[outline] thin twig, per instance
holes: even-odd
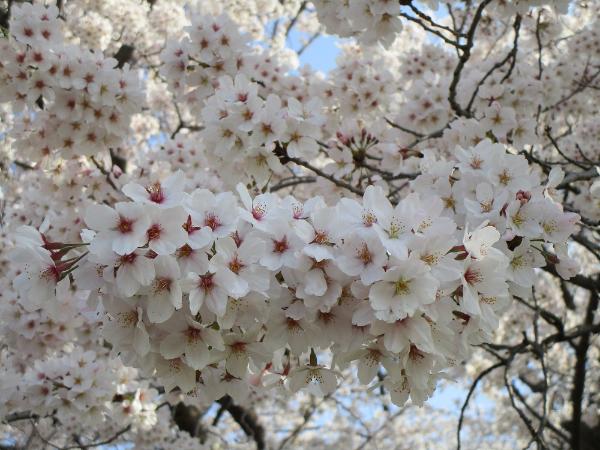
[[[307,1],[303,1],[300,5],[300,6],[296,14],[291,20],[286,29],[285,33],[285,37],[287,38],[298,20],[300,16],[306,8],[307,4]]]
[[[521,22],[521,15],[517,14],[515,20],[513,27],[515,34],[512,48],[505,58],[493,65],[486,73],[477,84],[473,92],[466,108],[467,111],[470,111],[476,97],[480,88],[489,77],[498,69],[511,60],[511,64],[508,71],[502,80],[503,83],[511,74],[516,62],[516,57],[518,50],[518,41]]]
[[[465,413],[469,402],[478,384],[483,378],[496,369],[504,365],[504,361],[500,361],[484,370],[476,377],[471,385],[466,397],[461,408],[457,430],[457,450],[461,450],[461,436],[460,436],[464,420]]]
[[[110,172],[105,169],[94,157],[95,156],[90,156],[91,161],[93,162],[96,167],[100,170],[100,172],[106,176],[106,180],[109,184],[114,190],[119,191],[119,190],[113,181],[110,177]]]

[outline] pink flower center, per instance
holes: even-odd
[[[528,203],[531,197],[531,193],[527,191],[519,190],[516,195],[516,199],[520,201],[521,205]]]
[[[207,275],[203,275],[199,276],[198,287],[206,291],[206,292],[210,292],[213,288],[214,287],[213,274],[209,274]]]
[[[476,270],[471,267],[469,267],[465,273],[464,276],[466,282],[471,285],[477,284],[483,280],[483,278],[480,272]]]
[[[375,222],[376,224],[377,220],[375,216],[372,212],[368,211],[364,212],[362,217],[363,221],[363,224],[367,227],[372,226]]]
[[[362,247],[357,250],[357,257],[362,261],[365,266],[371,263],[372,261],[372,256],[367,245],[368,244],[363,244]]]
[[[248,345],[244,342],[236,342],[230,345],[230,346],[232,353],[237,353],[237,354],[246,352],[246,345]]]
[[[301,326],[300,326],[299,322],[290,318],[286,318],[286,326],[289,332],[296,333],[303,331]]]
[[[212,213],[208,213],[205,217],[204,225],[210,227],[212,231],[214,231],[221,226],[221,222],[220,222],[218,217]]]
[[[254,206],[252,210],[252,214],[254,219],[256,220],[260,220],[264,217],[266,210],[265,206],[261,204],[257,204],[259,205]]]
[[[196,231],[200,229],[200,227],[194,226],[192,223],[191,215],[188,215],[187,221],[182,225],[183,229],[189,234],[191,234]]]
[[[146,191],[148,192],[150,201],[160,204],[161,203],[165,200],[165,198],[160,182],[156,182],[156,183],[146,187]]]
[[[301,219],[303,215],[303,207],[300,205],[294,205],[293,208],[293,215],[294,219]]]
[[[286,236],[284,236],[281,240],[277,241],[278,240],[273,240],[273,252],[278,253],[284,253],[287,249],[288,251],[289,247]]]
[[[137,257],[137,254],[133,253],[131,253],[127,255],[122,255],[120,258],[120,263],[123,264],[133,264]]]
[[[45,280],[49,282],[58,282],[60,277],[60,273],[58,269],[54,266],[50,266],[41,272],[40,277]]]
[[[409,352],[409,356],[411,360],[415,362],[420,360],[424,358],[425,356],[415,345],[411,345]]]
[[[127,234],[133,231],[133,226],[134,220],[129,219],[122,216],[120,216],[118,225],[117,226],[118,231],[123,234]]]
[[[155,240],[160,238],[162,231],[162,227],[158,224],[153,224],[147,231],[148,240],[151,241]]]
[[[316,230],[314,240],[313,238],[313,243],[320,244],[320,245],[327,244],[328,242],[328,237],[326,232],[322,231],[317,231]]]
[[[194,250],[187,244],[184,245],[177,250],[177,258],[188,258],[193,254]]]
[[[240,270],[246,266],[236,257],[229,263],[229,269],[233,272],[237,274],[239,274]]]
[[[483,162],[484,161],[479,158],[480,157],[474,156],[471,160],[470,164],[471,168],[476,169],[476,170],[481,168]]]
[[[193,343],[198,341],[201,340],[202,334],[201,330],[200,329],[189,327],[185,332],[185,334],[188,340],[188,342]]]
[[[158,292],[169,291],[172,283],[172,280],[168,278],[162,277],[163,278],[158,278],[155,280],[154,287],[155,292]]]

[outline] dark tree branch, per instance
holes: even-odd
[[[590,166],[582,164],[566,155],[561,149],[556,140],[551,133],[552,130],[550,126],[545,127],[545,133],[552,145],[559,154],[568,162],[584,170],[588,169]]]
[[[304,43],[300,49],[296,52],[298,56],[302,55],[305,50],[311,45],[313,44],[315,40],[321,36],[321,32],[317,31]]]
[[[581,426],[583,403],[583,399],[585,387],[587,354],[590,344],[591,337],[590,332],[582,335],[580,341],[575,348],[575,355],[576,361],[574,371],[574,375],[573,388],[571,393],[572,413],[570,426],[571,430],[571,440],[570,442],[572,450],[581,450],[582,446],[581,437]],[[593,324],[594,317],[595,313],[598,308],[599,300],[597,291],[592,291],[589,299],[584,325],[589,326]]]
[[[541,32],[540,25],[541,15],[543,10],[540,10],[537,17],[535,35],[536,35],[536,39],[538,51],[538,74],[537,79],[541,81],[543,69],[543,64],[542,60],[543,54],[543,48],[541,38]]]
[[[314,397],[311,401],[311,405],[304,411],[303,417],[303,421],[287,436],[282,440],[277,450],[283,450],[288,444],[293,442],[306,426],[320,405],[326,401],[332,394],[328,394],[321,399],[318,403],[314,401]]]
[[[8,0],[7,3],[7,8],[4,10],[0,10],[0,27],[4,30],[9,30],[9,23],[10,19],[11,9],[13,2],[13,0]]]
[[[600,283],[598,280],[578,274],[565,281],[590,291],[596,291],[600,289]],[[543,270],[551,274],[560,279],[563,279],[558,273],[553,265],[549,265],[542,267],[542,271]]]
[[[433,20],[430,16],[424,13],[417,8],[411,3],[408,6],[415,14],[430,25],[432,26],[448,32],[454,35],[461,35],[456,30],[446,26],[439,24]]]
[[[460,47],[462,51],[459,61],[454,71],[452,80],[449,89],[449,102],[454,112],[459,116],[470,117],[471,115],[469,111],[462,108],[456,100],[458,83],[459,83],[463,69],[470,57],[472,48],[474,44],[474,38],[477,27],[482,17],[483,12],[485,8],[492,0],[483,0],[478,7],[475,13],[469,29],[466,36],[466,43]]]
[[[512,386],[515,395],[528,411],[531,414],[539,421],[542,422],[542,416],[526,402],[526,398],[525,397],[516,386],[514,383]],[[559,438],[565,442],[569,442],[569,436],[566,434],[559,428],[546,420],[546,426],[556,434]]]
[[[106,180],[111,187],[116,191],[120,191],[117,187],[111,177],[110,178],[111,172],[105,169],[94,157],[94,156],[89,157],[94,164],[106,178]],[[111,154],[111,158],[112,160],[112,156]]]
[[[44,444],[58,450],[73,450],[77,449],[84,450],[99,447],[110,444],[114,442],[120,437],[131,430],[131,424],[117,432],[113,435],[107,439],[95,442],[88,444],[84,444],[81,442],[77,442],[80,438],[76,439],[77,445],[64,446],[60,446],[51,442],[52,436],[48,438],[43,437],[37,428],[37,427],[34,421],[32,419],[31,423],[37,435]]]
[[[600,177],[600,175],[595,167],[593,167],[581,172],[574,172],[567,174],[563,180],[555,189],[563,189],[569,187],[571,183],[578,181],[583,181],[590,180],[595,178]]]
[[[134,46],[126,44],[123,44],[115,54],[113,57],[117,60],[118,63],[116,67],[121,68],[128,62],[132,61],[135,50]]]
[[[469,402],[479,382],[489,374],[496,369],[504,365],[504,362],[501,361],[489,367],[481,372],[474,380],[470,387],[464,402],[461,408],[458,424],[457,431],[457,450],[461,450],[461,432],[464,420],[465,413]]]
[[[284,143],[276,142],[274,153],[279,159],[282,164],[286,164],[292,162],[298,165],[309,169],[317,175],[330,181],[338,186],[346,189],[360,196],[363,196],[364,192],[360,189],[342,180],[338,179],[307,162],[299,158],[287,156],[287,151]]]
[[[590,86],[592,86],[594,81],[600,74],[600,70],[596,71],[593,75],[587,76],[587,66],[585,70],[581,80],[576,82],[577,86],[573,91],[555,103],[546,107],[542,109],[542,112],[546,112],[551,110],[559,106],[568,101],[575,96],[583,91]]]
[[[274,185],[270,188],[270,192],[276,192],[282,189],[295,186],[302,184],[307,184],[316,182],[316,177],[310,176],[301,176],[297,177],[292,177],[286,178],[282,180],[278,183]]]
[[[306,8],[307,4],[307,1],[303,1],[300,5],[300,6],[296,14],[290,21],[287,27],[285,33],[285,37],[287,38],[288,37],[299,18]]]
[[[400,16],[408,20],[417,24],[421,27],[426,31],[438,37],[451,46],[456,48],[460,48],[460,44],[455,40],[450,39],[441,32],[427,25],[421,20],[408,14],[404,13],[400,13]]]
[[[418,138],[420,138],[424,137],[424,134],[420,133],[404,127],[386,118],[385,117],[385,121],[391,126],[404,132],[412,135]]]
[[[503,82],[510,77],[516,63],[518,48],[518,42],[521,23],[521,15],[517,14],[514,23],[513,27],[515,35],[512,48],[505,58],[495,64],[491,67],[477,84],[473,92],[466,108],[467,111],[470,111],[481,86],[494,72],[505,64],[510,60],[511,62],[509,69],[503,78],[501,82]]]
[[[181,402],[173,408],[173,419],[179,428],[179,429],[187,432],[193,437],[203,437],[201,422],[200,420],[203,415],[203,411],[192,405],[187,405]]]
[[[230,396],[226,395],[217,401],[232,417],[240,426],[246,435],[255,441],[257,450],[262,450],[266,449],[265,430],[259,422],[255,413],[235,404]]]
[[[116,166],[120,168],[123,173],[125,173],[127,169],[127,160],[124,158],[116,154],[112,148],[109,150],[110,154],[111,162],[112,166]]]

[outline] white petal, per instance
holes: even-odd
[[[166,359],[172,359],[176,358],[180,356],[184,353],[185,347],[185,336],[180,333],[175,333],[169,335],[161,341],[160,346],[160,352],[162,356]]]
[[[229,356],[226,361],[226,369],[230,374],[239,378],[244,378],[247,372],[248,362],[248,355],[244,352],[232,352]]]
[[[289,387],[292,392],[297,392],[301,389],[307,386],[308,382],[307,376],[308,374],[306,369],[301,369],[294,372],[288,379]]]
[[[143,325],[137,325],[134,331],[133,340],[133,347],[137,354],[142,357],[146,355],[150,350],[150,345],[148,333]]]
[[[164,322],[170,318],[174,312],[174,308],[168,296],[164,295],[160,295],[158,296],[149,296],[147,302],[147,306],[146,311],[149,318],[151,322],[156,323],[160,323]]]
[[[111,208],[105,205],[93,204],[86,209],[84,219],[87,226],[97,231],[110,230],[118,224],[119,218],[117,212]]]
[[[185,348],[186,355],[186,359],[190,365],[192,367],[197,370],[201,370],[209,364],[211,359],[209,351],[205,343],[199,340],[195,340],[193,344],[188,344]]]

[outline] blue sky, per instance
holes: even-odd
[[[309,64],[313,68],[326,73],[336,66],[336,58],[339,53],[339,49],[337,45],[338,39],[332,36],[320,36],[306,49],[300,57],[300,61],[301,65]],[[303,46],[302,38],[306,38],[306,34],[293,30],[288,38],[287,45],[294,49],[299,49]]]

